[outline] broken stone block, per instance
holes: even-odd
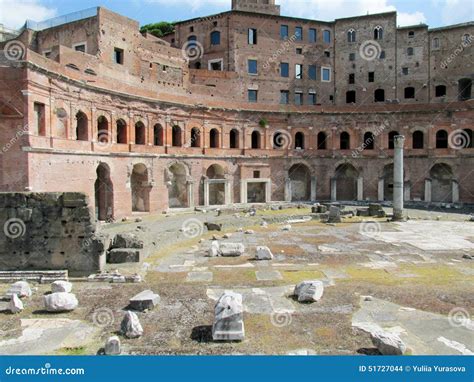
[[[250,235],[254,234],[255,233],[254,230],[247,230],[246,229],[245,234]]]
[[[33,294],[29,285],[26,281],[18,281],[11,285],[9,289],[6,294],[9,297],[13,296],[11,295],[16,295],[21,298],[28,297],[29,297]]]
[[[137,311],[152,310],[160,301],[160,296],[154,293],[150,290],[145,290],[132,298],[129,302],[131,308]]]
[[[270,249],[266,246],[259,246],[257,247],[256,260],[273,260],[273,255]]]
[[[331,206],[329,212],[328,223],[341,223],[341,215],[339,207],[335,206]]]
[[[108,263],[111,264],[134,263],[140,262],[140,250],[131,248],[115,248],[110,250],[108,254]]]
[[[367,217],[370,215],[369,210],[368,208],[358,208],[357,211],[356,215],[358,216]]]
[[[260,225],[262,226],[260,227],[267,228],[268,227],[268,223],[265,221],[263,221]]]
[[[207,222],[204,224],[208,230],[209,231],[219,231],[219,233],[222,229],[222,224],[209,223]]]
[[[243,312],[242,295],[240,294],[229,291],[225,291],[223,295],[220,297],[215,306],[215,317],[212,330],[213,341],[242,341],[245,336],[243,317]]]
[[[219,243],[219,252],[220,256],[227,257],[238,257],[244,254],[245,250],[245,246],[243,244],[239,243]]]
[[[9,310],[14,314],[21,312],[24,308],[23,304],[19,297],[15,294],[13,294],[9,303]]]
[[[288,225],[283,226],[282,229],[284,231],[290,231],[292,227],[290,227],[292,226],[288,224]]]
[[[71,293],[60,292],[58,293],[54,293],[44,296],[44,303],[45,309],[49,312],[62,312],[71,311],[77,308],[78,304],[78,301],[75,295]]]
[[[220,256],[220,246],[218,241],[213,241],[209,250],[208,251],[208,257],[216,257]]]
[[[225,239],[229,239],[233,236],[232,235],[231,233],[226,233],[228,234],[224,234],[223,237]]]
[[[120,340],[118,336],[113,336],[108,338],[105,344],[104,349],[104,353],[107,355],[117,355],[121,354],[121,345]]]
[[[66,281],[58,280],[59,281],[54,281],[51,285],[51,289],[52,293],[58,293],[62,292],[69,293],[72,291],[72,283]]]
[[[381,330],[370,332],[371,336],[372,342],[377,348],[382,355],[403,355],[406,350],[406,346],[402,340],[396,334],[385,332]]]
[[[322,282],[317,280],[311,281],[304,281],[295,286],[294,295],[298,297],[298,302],[315,302],[320,300],[323,294],[324,290],[324,286]]]
[[[124,336],[131,339],[138,338],[143,335],[143,329],[136,314],[130,311],[127,311],[121,323],[121,331]]]
[[[115,236],[112,242],[112,244],[111,249],[120,248],[124,248],[143,249],[144,245],[143,241],[138,238],[135,234],[131,233],[120,233]]]

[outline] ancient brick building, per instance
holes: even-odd
[[[0,44],[3,51],[0,73],[0,143],[2,147],[0,191],[81,192],[87,194],[100,221],[130,215],[134,212],[158,212],[173,208],[275,201],[358,200],[391,200],[394,135],[406,135],[405,200],[432,203],[474,203],[474,152],[472,134],[474,114],[471,85],[473,77],[473,23],[429,30],[425,25],[397,29],[395,12],[326,22],[283,17],[272,0],[234,1],[232,11],[179,23],[175,33],[162,39],[139,32],[138,22],[99,7],[43,22],[28,22],[16,37]]]

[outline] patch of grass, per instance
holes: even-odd
[[[443,265],[432,265],[405,265],[401,267],[402,271],[407,273],[417,275],[409,280],[412,282],[435,285],[457,283],[474,283],[474,276],[467,275],[460,272],[451,266]]]
[[[255,273],[255,269],[245,269],[231,268],[229,269],[222,269],[214,270],[213,273],[214,273],[213,284],[223,285],[227,286],[228,285],[243,286],[252,285],[257,282]]]
[[[325,277],[324,273],[318,270],[306,271],[299,271],[283,270],[285,271],[281,271],[283,278],[286,282],[296,284],[302,281],[307,280],[316,280],[321,279]]]
[[[364,267],[350,266],[345,269],[346,273],[350,276],[350,279],[345,279],[339,280],[343,282],[359,281],[376,284],[389,285],[395,285],[401,282],[403,280],[398,278],[393,274],[388,272],[383,269],[372,269]]]
[[[158,272],[152,271],[154,272],[148,272],[146,278],[147,283],[153,284],[158,283],[156,284],[173,283],[184,283],[187,276],[187,272]]]
[[[272,210],[258,210],[257,212],[257,216],[268,216],[289,215],[306,215],[312,212],[310,208],[300,208],[302,209],[294,208],[290,208],[292,209]]]

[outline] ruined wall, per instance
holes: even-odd
[[[0,193],[0,219],[2,230],[0,237],[0,269],[5,270],[68,270],[70,275],[87,275],[99,271],[105,263],[104,240],[95,234],[96,229],[94,219],[88,205],[88,199],[84,194],[74,193]]]

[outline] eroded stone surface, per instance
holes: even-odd
[[[44,296],[44,303],[45,309],[49,312],[64,312],[71,311],[77,308],[78,304],[78,301],[75,295],[71,293],[59,292],[57,293],[52,293]]]
[[[316,280],[310,281],[304,281],[295,286],[294,295],[297,296],[299,302],[314,302],[319,301],[322,297],[324,290],[324,286],[322,281]]]
[[[243,318],[243,312],[242,295],[231,291],[226,291],[218,300],[215,306],[215,317],[212,329],[213,341],[239,341],[243,340],[245,336],[245,332]]]
[[[136,295],[130,299],[129,304],[130,308],[139,311],[149,310],[153,309],[157,305],[158,305],[161,299],[159,295],[154,293],[150,290],[146,290]]]
[[[129,311],[127,311],[121,323],[121,331],[124,336],[131,339],[138,338],[143,335],[143,329],[136,313]]]
[[[54,281],[51,285],[51,289],[52,293],[57,293],[61,292],[70,293],[72,290],[72,283],[66,281],[58,280],[59,281]]]

